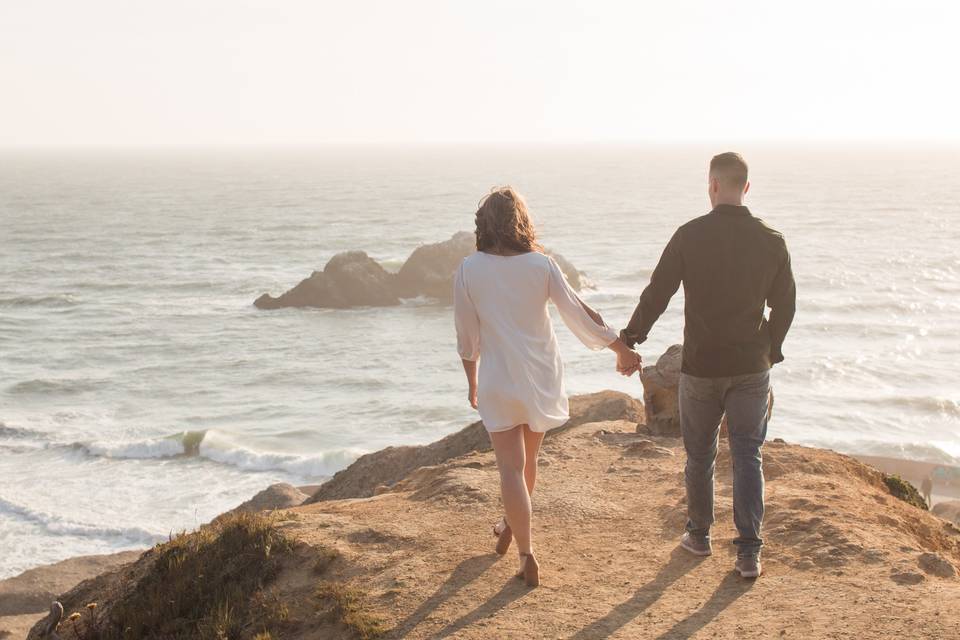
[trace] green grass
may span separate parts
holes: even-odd
[[[898,475],[890,475],[884,474],[884,481],[890,492],[895,497],[921,509],[928,510],[927,504],[917,489],[909,482],[903,479]]]
[[[233,640],[252,624],[262,629],[261,638],[270,638],[269,630],[263,629],[263,620],[283,619],[282,612],[262,611],[269,600],[262,597],[262,590],[277,574],[284,556],[292,552],[292,545],[276,527],[272,518],[250,513],[229,514],[193,533],[179,535],[153,549],[155,560],[111,609],[108,619],[100,621],[99,637],[105,640],[187,640]],[[261,606],[251,606],[252,599]]]
[[[364,604],[365,597],[362,592],[339,583],[331,582],[324,582],[319,585],[316,593],[317,597],[330,606],[330,618],[342,624],[352,631],[355,636],[361,640],[372,640],[383,635],[386,630],[381,619],[367,611]]]

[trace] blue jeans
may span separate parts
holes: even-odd
[[[733,541],[738,547],[738,555],[757,553],[762,545],[761,530],[764,513],[764,482],[761,451],[767,431],[770,378],[767,372],[720,378],[702,378],[681,374],[679,385],[679,397],[681,428],[687,456],[685,474],[688,508],[687,531],[696,536],[708,537],[714,520],[714,477],[720,422],[726,413],[733,472],[733,498],[734,520],[739,536]]]

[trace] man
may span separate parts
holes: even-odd
[[[752,215],[742,201],[749,188],[747,164],[737,152],[716,155],[710,163],[708,192],[713,211],[681,226],[671,238],[621,338],[630,348],[644,340],[682,282],[685,295],[685,329],[679,393],[681,427],[687,458],[685,473],[689,519],[680,545],[694,555],[711,555],[710,528],[714,521],[714,473],[720,422],[726,413],[734,477],[734,520],[738,532],[736,569],[744,578],[760,577],[761,526],[764,513],[764,485],[761,448],[766,437],[771,365],[783,361],[782,345],[795,313],[795,285],[788,251],[783,236]],[[765,306],[770,308],[769,320],[765,316]]]

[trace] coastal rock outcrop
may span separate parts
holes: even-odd
[[[453,458],[473,452],[489,451],[491,447],[488,434],[479,420],[455,433],[427,445],[389,447],[360,457],[345,469],[338,472],[307,500],[306,504],[328,500],[369,497],[391,486],[418,468],[440,464]],[[644,408],[642,403],[626,394],[613,391],[605,391],[596,393],[570,397],[570,420],[565,426],[548,432],[548,438],[568,428],[589,422],[624,420],[634,424],[644,422]]]
[[[292,307],[347,308],[357,306],[391,306],[401,303],[392,286],[395,276],[386,271],[382,266],[362,251],[351,251],[335,255],[321,271],[316,271],[293,288],[276,298],[264,293],[253,303],[259,309],[272,309]]]
[[[256,512],[290,508],[302,504],[310,497],[296,487],[287,483],[276,483],[261,491],[248,500],[237,507],[232,511],[239,512]]]
[[[953,604],[960,599],[960,529],[892,495],[881,472],[835,452],[771,441],[764,456],[768,474],[765,576],[758,584],[733,574],[733,496],[729,446],[719,443],[714,538],[718,554],[708,561],[691,557],[676,545],[686,523],[682,445],[675,439],[634,432],[643,408],[627,396],[608,392],[589,396],[574,411],[585,423],[552,431],[545,442],[535,500],[536,542],[544,586],[534,593],[513,577],[515,562],[494,555],[490,525],[501,516],[500,478],[493,452],[480,450],[415,469],[376,496],[306,504],[272,516],[238,512],[148,550],[134,563],[84,582],[57,598],[64,608],[63,640],[88,637],[202,637],[314,639],[319,638],[371,638],[415,640],[454,637],[465,640],[521,636],[533,639],[630,637],[685,638],[830,638],[939,640],[958,637],[960,614]],[[50,640],[37,622],[28,640]],[[619,412],[629,418],[602,420]]]
[[[267,310],[288,307],[346,308],[358,306],[390,306],[399,304],[401,298],[428,297],[449,302],[452,298],[452,278],[457,267],[463,259],[475,250],[474,234],[470,232],[458,232],[447,240],[417,247],[396,274],[390,273],[363,251],[353,251],[337,254],[328,262],[323,271],[316,271],[293,288],[277,297],[265,293],[255,300],[254,305],[258,308]],[[561,255],[545,251],[554,258],[575,290],[580,290],[587,285],[584,275]]]
[[[640,374],[644,390],[643,400],[646,412],[646,424],[640,429],[654,435],[678,437],[681,435],[680,426],[678,391],[682,362],[682,344],[676,344],[669,347],[658,359],[655,365],[644,367]],[[769,393],[768,418],[772,417],[774,395],[772,388]],[[726,415],[721,421],[721,434],[727,434]]]
[[[931,511],[936,515],[940,517],[951,521],[956,524],[960,524],[960,500],[951,500],[937,503],[932,507]]]

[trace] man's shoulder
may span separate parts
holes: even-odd
[[[769,225],[764,219],[754,216],[753,219],[758,229],[763,233],[768,236],[774,241],[779,244],[785,244],[785,238],[783,233]]]
[[[708,213],[692,219],[679,226],[676,233],[679,235],[695,233],[709,226],[714,218]]]

